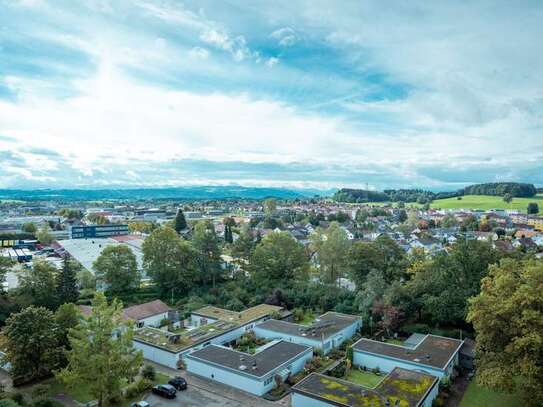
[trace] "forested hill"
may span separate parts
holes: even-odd
[[[537,193],[537,189],[533,184],[521,183],[505,183],[487,183],[472,185],[463,189],[463,195],[480,195],[499,196],[503,196],[506,194],[510,194],[514,197],[534,197]]]
[[[196,199],[261,199],[271,197],[282,199],[287,199],[311,197],[320,192],[315,190],[298,190],[277,188],[230,186],[196,186],[192,187],[160,188],[101,189],[63,189],[9,190],[0,190],[0,199],[40,200],[45,199],[80,200],[127,199],[185,199],[189,200]]]
[[[344,188],[337,191],[333,197],[336,201],[357,203],[364,202],[413,202],[426,203],[435,200],[448,198],[465,195],[478,195],[503,196],[510,193],[513,197],[531,197],[537,194],[537,190],[533,184],[506,182],[501,183],[487,183],[472,185],[456,191],[442,192],[437,192],[427,191],[420,189],[400,189],[396,190],[392,189],[381,191],[371,191],[360,189],[354,189]]]

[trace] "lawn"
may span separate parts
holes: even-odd
[[[371,372],[367,372],[356,369],[352,369],[346,374],[345,380],[357,384],[361,385],[367,388],[373,388],[383,380],[383,376],[375,374]]]
[[[304,315],[303,319],[297,322],[299,324],[308,326],[312,324],[313,323],[315,319],[315,315],[314,314],[310,312],[306,312]]]
[[[539,195],[529,198],[514,198],[510,204],[504,202],[502,197],[498,196],[472,195],[465,195],[460,201],[455,197],[446,199],[436,200],[431,203],[431,208],[448,209],[471,209],[475,210],[506,209],[511,209],[526,212],[528,204],[531,202],[537,202],[543,211],[543,195]]]
[[[507,394],[494,391],[478,386],[474,379],[470,383],[460,403],[460,407],[515,407],[523,404],[522,403],[519,396],[514,394]]]
[[[390,344],[399,345],[403,345],[404,343],[404,341],[398,339],[394,339],[390,338],[391,339],[386,339],[385,342]]]

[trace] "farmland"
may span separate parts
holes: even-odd
[[[502,209],[511,209],[526,212],[527,207],[530,202],[537,202],[543,211],[543,195],[539,195],[529,198],[514,198],[511,203],[504,202],[502,197],[497,196],[475,195],[465,195],[460,201],[457,197],[432,201],[431,208],[448,209],[468,209],[479,210]]]

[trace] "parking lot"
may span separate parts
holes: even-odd
[[[190,385],[187,390],[178,392],[175,399],[166,399],[150,393],[145,399],[153,407],[184,406],[195,407],[200,407],[204,406],[209,407],[239,407],[248,405],[239,401],[235,401],[215,393],[212,393],[207,391]]]

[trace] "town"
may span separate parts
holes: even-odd
[[[478,397],[509,398],[518,405],[525,400],[524,389],[512,394],[486,388],[475,379],[499,361],[484,353],[496,336],[516,335],[505,326],[486,326],[495,314],[513,315],[493,302],[493,295],[509,304],[502,307],[537,308],[541,290],[518,299],[512,290],[507,298],[487,279],[514,272],[528,280],[531,270],[541,270],[543,251],[543,217],[538,215],[540,195],[520,199],[512,192],[495,198],[497,209],[466,208],[473,196],[467,188],[461,196],[439,197],[416,191],[414,198],[383,201],[369,191],[357,193],[342,190],[332,196],[252,199],[125,199],[79,200],[56,199],[4,200],[0,202],[0,268],[4,281],[0,314],[3,398],[13,400],[14,405],[138,405],[167,405],[169,397],[185,405],[236,406],[477,406]],[[511,369],[508,374],[527,379],[526,372]],[[523,329],[538,331],[537,323]],[[522,349],[510,357],[521,358]]]

